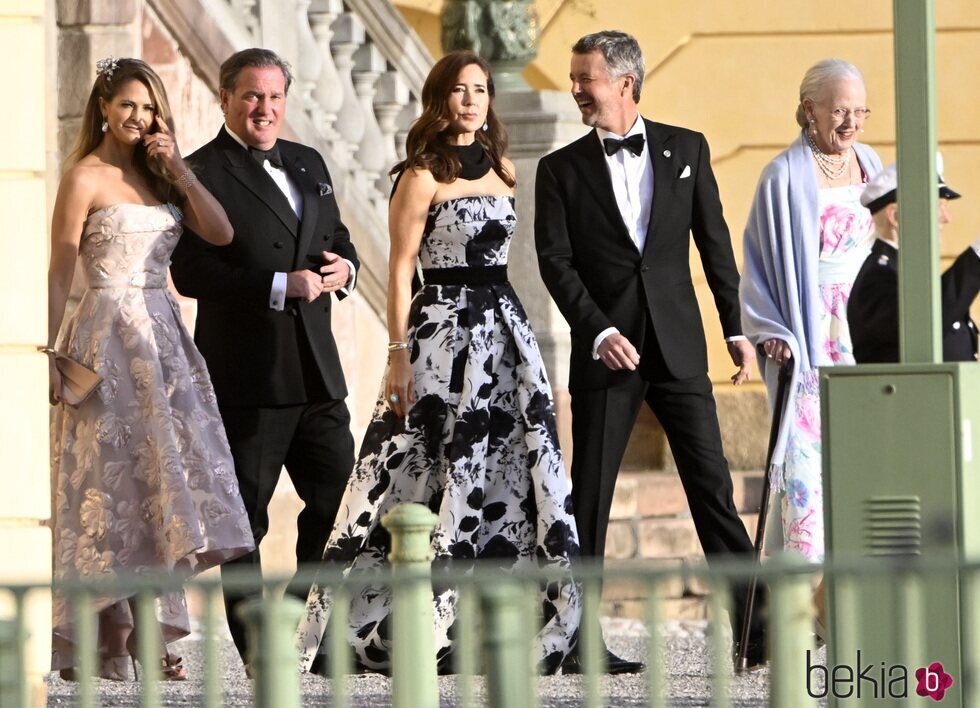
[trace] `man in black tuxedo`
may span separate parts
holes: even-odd
[[[590,133],[540,160],[537,173],[535,231],[539,265],[544,282],[571,328],[570,390],[573,434],[572,495],[582,553],[601,562],[614,488],[621,461],[641,404],[645,401],[659,418],[673,452],[702,547],[709,558],[727,554],[751,554],[753,546],[737,513],[707,369],[705,337],[689,266],[689,241],[692,232],[719,314],[731,357],[739,369],[732,379],[736,385],[748,379],[754,351],[741,334],[737,268],[703,134],[645,120],[636,109],[644,73],[642,52],[634,38],[621,32],[601,32],[581,38],[572,49],[571,70],[572,93]],[[763,626],[757,618],[749,649],[751,665],[763,663]],[[640,671],[644,665],[606,654],[610,672]],[[738,637],[744,592],[735,592],[733,627]]]
[[[847,314],[855,358],[858,363],[899,362],[899,300],[898,283],[899,229],[897,201],[897,171],[894,163],[880,172],[870,181],[861,196],[861,203],[871,211],[875,226],[876,240],[853,285],[848,302]],[[948,361],[975,361],[977,357],[977,328],[970,316],[970,307],[980,291],[980,237],[959,255],[941,277],[943,360]],[[938,156],[938,232],[949,222],[948,201],[959,198],[959,194],[946,185],[942,177],[942,160]]]
[[[256,551],[233,562],[234,567],[260,567],[259,544],[268,531],[268,506],[284,465],[305,507],[297,519],[297,564],[319,563],[353,464],[353,447],[345,381],[331,326],[331,292],[341,299],[352,289],[359,260],[343,223],[324,161],[313,148],[279,139],[291,77],[288,65],[270,50],[246,49],[230,57],[220,69],[220,99],[225,121],[216,138],[188,158],[199,178],[225,209],[236,233],[233,244],[215,248],[196,238],[183,237],[173,255],[172,274],[178,291],[199,301],[195,340],[208,365],[234,459],[240,488],[256,543]],[[233,589],[225,591],[226,612],[233,639],[247,666],[245,629],[235,610],[246,595]]]

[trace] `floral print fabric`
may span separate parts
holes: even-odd
[[[847,303],[854,280],[869,252],[873,236],[871,214],[859,203],[863,185],[850,186],[820,190],[819,201],[821,250],[818,277],[821,307],[820,318],[825,362],[832,366],[855,364],[847,319]],[[814,562],[822,562],[824,555],[823,505],[819,384],[818,369],[811,369],[800,373],[797,387],[790,400],[786,415],[794,416],[788,437],[784,471],[784,487],[781,503],[784,548],[795,551]]]
[[[415,296],[410,309],[408,334],[417,400],[405,418],[396,417],[379,396],[323,559],[337,565],[359,579],[385,564],[391,539],[378,521],[388,510],[403,502],[423,503],[438,516],[438,524],[430,542],[436,564],[465,569],[476,559],[494,563],[504,570],[541,566],[565,569],[579,550],[564,465],[558,442],[551,392],[534,335],[511,284],[489,285],[427,285]],[[512,197],[475,196],[452,199],[431,208],[422,241],[420,259],[424,268],[504,266],[516,221]],[[346,636],[362,665],[379,671],[389,668],[391,596],[386,589],[376,585],[358,590],[352,600]],[[578,586],[567,580],[542,588],[543,627],[537,635],[537,659],[544,671],[554,672],[575,643],[581,611]],[[321,647],[331,607],[330,589],[314,585],[297,636],[307,670]],[[453,588],[439,590],[433,600],[439,668],[450,667],[457,592]]]
[[[78,249],[88,288],[62,329],[58,349],[100,373],[104,379],[94,395],[76,409],[63,404],[55,408],[52,422],[53,564],[55,580],[111,578],[117,574],[164,570],[192,574],[248,552],[255,546],[240,495],[230,452],[205,363],[181,321],[178,306],[166,286],[169,257],[180,236],[179,210],[169,205],[118,204],[90,214]],[[53,607],[54,642],[53,669],[73,666],[73,616],[65,596],[55,595]],[[160,598],[156,612],[168,642],[190,632],[183,592]],[[97,598],[96,610],[113,609],[105,615],[117,623],[133,624],[127,605],[119,596]]]

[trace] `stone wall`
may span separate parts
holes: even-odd
[[[0,286],[5,304],[0,315],[0,369],[4,374],[2,400],[3,424],[0,428],[0,485],[6,491],[0,498],[0,585],[9,582],[49,582],[51,577],[51,534],[46,525],[50,515],[48,446],[47,359],[34,350],[46,340],[47,223],[51,201],[49,170],[57,132],[55,115],[52,14],[45,3],[0,3],[0,46],[4,46],[7,68],[17,80],[17,108],[2,112],[0,131],[6,138],[0,162],[0,229],[5,236],[0,242]],[[50,664],[49,642],[51,623],[48,593],[32,593],[19,608],[10,594],[0,593],[0,619],[9,620],[20,613],[30,633],[27,650],[28,704],[41,706],[45,699],[41,678]]]

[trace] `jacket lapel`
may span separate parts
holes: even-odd
[[[295,237],[299,234],[299,222],[288,201],[278,186],[265,171],[248,153],[243,147],[222,129],[219,134],[222,149],[226,158],[225,170],[250,191],[272,211]]]
[[[305,164],[299,155],[293,155],[289,147],[284,144],[280,144],[280,151],[283,156],[283,166],[290,179],[302,194],[302,219],[299,226],[299,232],[294,269],[306,268],[311,264],[304,262],[311,243],[318,220],[319,202],[319,196],[316,191],[314,182]]]
[[[673,170],[674,165],[673,152],[670,148],[673,137],[651,122],[644,119],[646,130],[648,152],[654,172],[654,189],[653,198],[644,246],[644,255],[653,251],[650,245],[662,224],[669,200],[675,177]]]
[[[616,226],[624,238],[633,243],[616,201],[611,178],[603,150],[595,129],[578,141],[578,149],[581,159],[572,161],[576,168],[580,171],[583,183],[589,186],[610,222]]]

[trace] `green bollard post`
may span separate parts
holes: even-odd
[[[531,664],[530,647],[524,629],[526,618],[522,616],[522,606],[526,599],[519,586],[512,582],[502,582],[482,589],[482,598],[485,620],[484,653],[487,664],[487,687],[489,707],[496,708],[527,707],[535,704],[531,681]]]
[[[437,517],[425,506],[415,503],[399,505],[384,515],[381,522],[391,535],[392,542],[389,557],[396,581],[393,585],[392,616],[393,629],[392,654],[393,708],[435,708],[440,704],[436,666],[431,571],[432,552],[430,541],[431,534],[437,523]]]
[[[814,611],[811,600],[811,583],[808,574],[790,572],[779,577],[772,585],[770,632],[770,705],[788,708],[811,708],[816,705],[816,700],[809,696],[805,681],[801,679],[806,665],[806,652],[816,653],[812,638]],[[785,554],[777,561],[789,570],[807,565],[801,558],[791,554]]]
[[[239,615],[247,624],[249,640],[249,662],[254,678],[254,705],[258,708],[301,708],[301,699],[298,652],[294,643],[295,628],[305,609],[303,603],[292,597],[284,597],[274,594],[266,598],[255,598],[246,602],[238,609]]]

